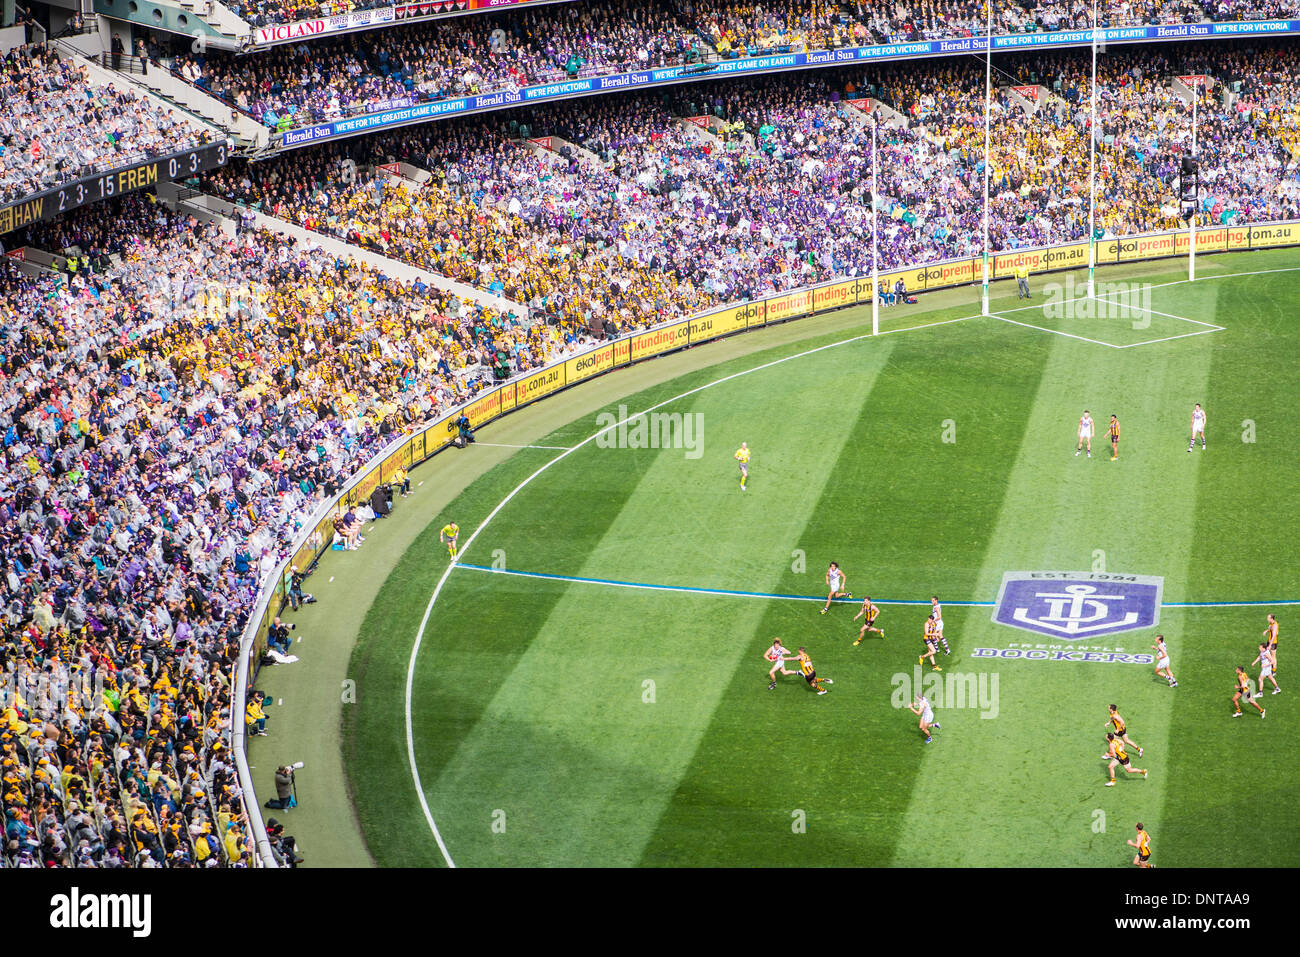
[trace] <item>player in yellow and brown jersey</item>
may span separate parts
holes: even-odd
[[[1117,706],[1112,703],[1109,707],[1109,716],[1107,724],[1108,728],[1113,726],[1115,735],[1128,745],[1137,749],[1140,758],[1144,750],[1128,737],[1124,720],[1117,710]]]
[[[820,696],[828,693],[821,683],[824,679],[827,684],[833,684],[833,680],[829,678],[821,679],[817,677],[815,669],[805,648],[801,647],[798,650],[798,658],[800,669],[809,686],[815,688]]]
[[[1149,861],[1151,853],[1150,839],[1149,835],[1145,830],[1143,824],[1139,822],[1136,826],[1136,840],[1128,840],[1128,844],[1138,850],[1133,860],[1133,865],[1143,868],[1154,867]]]
[[[864,598],[862,606],[859,612],[853,620],[856,621],[860,617],[864,618],[864,624],[860,630],[859,635],[853,646],[859,645],[868,631],[873,631],[879,634],[882,640],[885,636],[884,630],[874,627],[874,622],[877,618],[879,613],[879,607],[873,604],[869,596]]]
[[[933,670],[938,671],[944,670],[935,662],[938,640],[936,620],[933,614],[926,619],[923,638],[927,651],[918,658],[918,663],[922,663],[929,657]]]
[[[1122,765],[1128,773],[1141,773],[1145,779],[1148,770],[1133,768],[1130,763],[1130,759],[1124,744],[1112,731],[1106,734],[1108,745],[1108,751],[1102,756],[1104,760],[1108,759],[1110,763],[1108,767],[1109,777],[1106,787],[1114,786],[1116,782],[1114,772],[1116,765]]]
[[[1112,461],[1117,460],[1118,454],[1118,443],[1120,439],[1120,424],[1115,414],[1111,414],[1108,433],[1112,446]]]
[[[1257,708],[1261,714],[1261,718],[1265,717],[1265,710],[1257,701],[1251,690],[1251,680],[1243,667],[1238,666],[1236,670],[1235,692],[1233,698],[1234,712],[1233,717],[1240,717],[1242,713],[1239,702],[1243,699]]]
[[[1272,653],[1274,661],[1274,672],[1278,671],[1276,662],[1279,625],[1277,620],[1274,614],[1270,613],[1267,617],[1267,626],[1264,632],[1264,640]]]

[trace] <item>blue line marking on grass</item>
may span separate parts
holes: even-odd
[[[590,584],[645,590],[779,600],[826,602],[825,596],[780,594],[705,587],[646,583],[496,568],[466,563],[456,563],[456,567],[495,574],[555,581]],[[1300,606],[1300,599],[1271,601],[1177,602],[1163,602],[1162,608]],[[905,600],[873,599],[873,604],[901,606],[930,606],[929,600]],[[956,607],[993,607],[997,603],[992,601],[945,601],[941,604]],[[851,598],[838,598],[833,603],[858,603],[861,599]]]

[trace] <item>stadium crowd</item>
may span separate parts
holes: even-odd
[[[300,126],[408,103],[519,87],[571,77],[605,74],[680,63],[693,54],[698,59],[704,43],[670,5],[647,5],[638,0],[616,0],[598,5],[579,4],[557,10],[549,7],[499,16],[466,17],[276,47],[254,57],[237,57],[217,51],[198,53],[176,40],[174,49],[156,45],[153,54],[186,80],[229,102],[273,128]]]
[[[91,83],[87,67],[44,47],[28,46],[11,49],[0,61],[0,204],[101,171],[156,155],[194,147],[207,137],[137,94]]]
[[[456,121],[389,135],[361,147],[361,160],[406,159],[436,175],[423,187],[389,186],[371,176],[346,184],[337,171],[344,147],[318,151],[308,165],[295,153],[259,169],[256,179],[231,169],[210,179],[216,191],[302,224],[525,302],[571,329],[621,328],[846,275],[865,275],[871,269],[870,121],[847,100],[873,95],[897,115],[881,123],[880,140],[880,268],[979,254],[982,248],[983,74],[977,63],[886,65],[832,90],[825,75],[683,87],[664,95],[627,94],[530,112],[522,117]],[[1192,46],[1151,52],[1131,50],[1108,56],[1099,75],[1096,228],[1109,235],[1178,227],[1177,158],[1190,149],[1191,110],[1166,77],[1191,70],[1213,77],[1199,101],[1198,151],[1204,164],[1201,221],[1214,224],[1293,217],[1297,211],[1296,112],[1288,102],[1298,58],[1282,47],[1262,52],[1277,82],[1257,81],[1225,101],[1241,66],[1231,58],[1212,60]],[[1082,239],[1088,235],[1090,82],[1086,56],[1058,54],[1018,60],[1003,81],[1035,87],[1033,104],[1000,92],[993,109],[990,238],[994,249],[1005,249]],[[553,151],[523,141],[558,136]]]
[[[825,49],[882,42],[973,35],[984,31],[984,5],[974,0],[922,0],[918,4],[870,5],[810,0],[743,4],[662,0],[613,0],[603,4],[580,2],[429,21],[275,47],[250,58],[214,50],[196,54],[181,37],[151,45],[151,54],[179,75],[275,129],[288,129],[418,102],[506,90],[553,81],[738,56]],[[1257,5],[1179,0],[1160,0],[1150,3],[1113,5],[1101,12],[1109,25],[1235,19],[1260,12]],[[1038,5],[1002,4],[996,10],[1003,33],[1090,27],[1092,5],[1076,1]],[[1280,16],[1294,0],[1269,5]]]
[[[255,726],[271,702],[232,700],[232,673],[249,609],[309,515],[384,444],[499,377],[536,365],[555,347],[554,330],[483,308],[414,281],[406,283],[266,231],[244,231],[232,237],[137,195],[28,230],[21,241],[72,255],[59,274],[31,280],[0,260],[0,334],[8,344],[0,369],[8,385],[0,402],[4,457],[0,480],[0,581],[4,594],[0,671],[0,796],[5,820],[4,859],[15,866],[245,866],[252,852],[230,755],[231,708],[245,708]]]

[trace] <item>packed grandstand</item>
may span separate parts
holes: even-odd
[[[233,754],[235,726],[261,706],[236,694],[248,617],[300,542],[307,520],[380,450],[490,387],[609,338],[712,307],[872,272],[872,160],[879,171],[877,244],[880,269],[983,253],[985,67],[982,57],[934,58],[696,82],[495,111],[231,161],[201,175],[172,175],[185,191],[118,194],[63,214],[28,201],[50,190],[227,136],[228,131],[165,100],[108,57],[110,34],[126,33],[135,56],[272,127],[337,118],[381,104],[712,58],[980,33],[984,8],[964,0],[908,4],[619,1],[526,6],[281,45],[256,54],[201,50],[186,37],[103,17],[94,41],[71,46],[35,13],[0,62],[0,219],[0,320],[4,464],[0,487],[5,633],[0,649],[0,793],[6,867],[251,866],[263,860]],[[1179,161],[1191,153],[1194,96],[1202,226],[1300,219],[1300,61],[1294,39],[1258,38],[1110,47],[1098,63],[1094,129],[1089,48],[999,55],[991,98],[990,247],[1001,251],[1183,227]],[[1296,15],[1297,3],[1175,2],[1107,4],[1108,25],[1254,20]],[[1091,26],[1090,4],[1054,1],[996,8],[997,30],[1047,32]],[[365,9],[365,4],[231,3],[245,22],[261,25]],[[1089,219],[1090,137],[1095,138],[1096,222]]]

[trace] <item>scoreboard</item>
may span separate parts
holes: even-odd
[[[231,155],[231,143],[227,139],[210,144],[154,158],[87,177],[31,195],[11,205],[0,207],[0,235],[43,221],[51,219],[85,205],[144,189],[160,183],[187,179],[195,175],[226,165]]]

